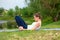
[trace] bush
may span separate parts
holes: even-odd
[[[53,22],[51,17],[48,17],[42,20],[42,26],[46,25]]]
[[[1,23],[0,25],[0,29],[2,29],[3,28]]]
[[[10,29],[17,28],[17,26],[15,22],[16,21],[8,21],[8,22],[0,24],[0,29]]]
[[[7,23],[7,27],[8,29],[17,28],[17,26],[15,22],[16,21],[8,21]]]
[[[0,29],[6,29],[7,27],[7,23],[1,23],[0,25]]]

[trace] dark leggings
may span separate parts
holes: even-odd
[[[15,16],[15,18],[16,22],[19,28],[21,26],[25,29],[27,29],[27,25],[24,21],[20,16]]]

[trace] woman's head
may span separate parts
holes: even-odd
[[[35,13],[34,16],[34,20],[36,21],[41,20],[41,16],[40,13]]]

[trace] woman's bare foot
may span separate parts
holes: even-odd
[[[20,25],[19,30],[23,30],[23,27],[21,26]]]

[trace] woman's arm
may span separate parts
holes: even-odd
[[[36,25],[30,30],[36,30],[36,27],[37,29],[40,25],[40,23],[36,23]]]

